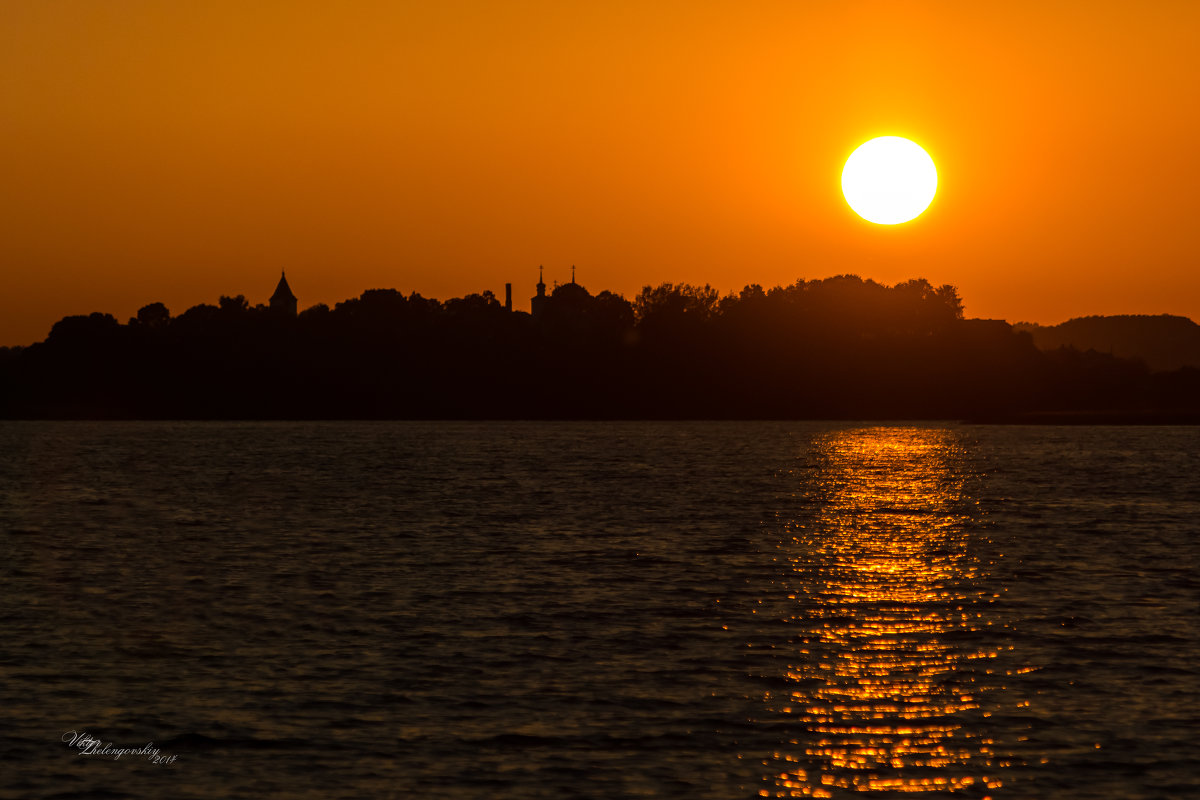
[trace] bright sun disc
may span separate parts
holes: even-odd
[[[937,186],[937,171],[932,159],[919,145],[903,137],[887,136],[872,139],[859,146],[847,160],[842,173],[842,188],[846,201],[855,212],[868,221],[879,224],[891,225],[907,222],[919,216],[933,200]]]

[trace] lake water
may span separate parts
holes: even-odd
[[[919,792],[977,798],[1178,798],[1200,796],[1200,430],[1193,428],[1042,428],[804,423],[24,423],[0,423],[0,520],[4,598],[0,610],[0,796],[12,798],[706,798],[895,796]]]

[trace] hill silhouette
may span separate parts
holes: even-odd
[[[1164,315],[1130,315],[1090,316],[1072,319],[1055,326],[1043,326],[1032,323],[1019,323],[1013,328],[1030,334],[1038,348],[1045,350],[1068,347],[1083,351],[1092,350],[1125,358],[1141,359],[1152,370],[1161,371],[1176,370],[1185,366],[1200,367],[1200,326],[1184,316]]]
[[[243,296],[224,297],[173,316],[162,303],[150,303],[124,325],[103,312],[63,318],[37,345],[0,350],[0,415],[9,418],[838,418],[1015,419],[1027,415],[1142,415],[1161,420],[1200,411],[1200,369],[1153,373],[1143,363],[1093,351],[1038,350],[1031,335],[1001,321],[965,319],[957,290],[918,279],[888,286],[850,275],[766,288],[753,284],[723,298],[712,287],[667,283],[643,289],[632,301],[607,290],[594,294],[573,281],[548,294],[535,315],[507,310],[490,291],[442,301],[376,288],[331,307],[319,304],[300,313],[249,304]]]

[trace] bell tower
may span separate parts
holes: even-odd
[[[531,300],[531,314],[535,319],[539,318],[542,311],[548,299],[546,295],[546,285],[543,278],[543,268],[539,265],[539,280],[536,285],[537,293]]]

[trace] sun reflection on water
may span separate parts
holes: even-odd
[[[795,733],[764,764],[768,771],[760,795],[770,797],[829,797],[848,792],[982,792],[1002,785],[997,773],[1006,763],[980,725],[985,694],[994,688],[988,663],[998,652],[980,632],[987,624],[984,610],[992,598],[980,587],[978,563],[969,547],[975,504],[966,489],[970,471],[961,435],[954,430],[930,428],[872,428],[829,432],[815,442],[806,480],[808,512],[786,521],[783,552],[792,611],[786,689],[768,694],[767,707]]]

